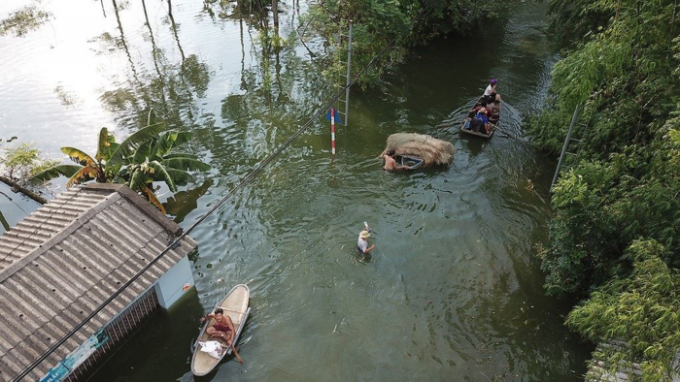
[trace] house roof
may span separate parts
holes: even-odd
[[[181,228],[148,202],[124,185],[104,184],[89,184],[65,192],[33,213],[0,238],[0,381],[12,380],[47,351],[51,346],[64,337],[118,289],[153,259],[182,232]],[[39,379],[140,295],[177,262],[197,247],[197,243],[185,236],[176,248],[171,250],[97,314],[28,375],[31,380]]]

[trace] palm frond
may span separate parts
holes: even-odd
[[[175,169],[186,171],[200,171],[202,172],[209,171],[211,167],[207,164],[199,160],[194,159],[186,157],[176,157],[174,158],[166,159],[161,162],[163,166]]]
[[[36,174],[29,179],[29,183],[36,184],[43,182],[54,179],[61,176],[71,177],[81,169],[83,168],[83,166],[77,165],[57,165],[42,171]]]
[[[64,154],[68,155],[70,159],[79,164],[83,166],[89,166],[94,164],[95,160],[85,152],[79,149],[72,147],[62,147],[61,150]]]

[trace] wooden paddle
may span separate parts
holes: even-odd
[[[436,125],[435,128],[440,128],[449,127],[459,123],[461,123],[457,121],[453,121],[451,122],[445,122],[441,124]]]
[[[500,131],[507,135],[509,137],[513,139],[518,139],[518,137],[504,129],[497,125],[494,125],[495,129]]]
[[[230,345],[234,354],[237,359],[237,361],[241,364],[243,364],[243,361],[237,351],[233,344],[233,343]]]

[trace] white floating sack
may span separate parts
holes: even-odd
[[[200,351],[205,352],[209,355],[217,359],[221,359],[223,350],[220,343],[216,341],[205,341],[203,342],[198,342],[201,347]]]

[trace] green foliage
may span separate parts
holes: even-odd
[[[557,45],[569,48],[573,48],[575,44],[601,31],[607,27],[611,18],[616,13],[607,7],[594,7],[592,0],[550,0],[549,14],[553,17],[549,29],[549,34]]]
[[[166,212],[154,194],[153,181],[164,181],[171,191],[177,192],[177,186],[186,184],[193,179],[188,171],[207,171],[211,168],[194,155],[185,153],[171,152],[175,147],[187,142],[190,137],[189,133],[166,131],[163,124],[157,123],[146,126],[139,130],[120,143],[115,142],[115,137],[109,133],[107,128],[102,128],[99,135],[97,155],[93,158],[79,149],[63,146],[62,151],[77,165],[56,165],[34,175],[31,181],[41,182],[61,176],[69,177],[67,187],[93,180],[104,182],[125,183],[132,189],[142,194],[161,210]],[[149,113],[148,122],[152,123],[152,117]]]
[[[648,382],[671,381],[673,359],[680,346],[680,306],[677,301],[680,296],[680,276],[666,265],[662,259],[667,256],[665,247],[652,240],[635,240],[626,251],[625,256],[633,261],[633,269],[630,276],[612,279],[592,293],[591,297],[572,311],[566,321],[567,325],[595,342],[614,343],[624,341],[624,346],[601,347],[594,356],[604,361],[610,372],[615,372],[617,367],[630,365],[620,364],[621,360],[627,363],[638,361],[642,370],[642,381]]]
[[[647,2],[628,0],[601,0],[590,3],[577,1],[567,5],[578,14],[611,15],[607,21],[597,33],[582,37],[574,50],[555,66],[549,108],[530,121],[529,131],[539,147],[556,153],[560,152],[574,108],[581,104],[580,122],[588,127],[577,127],[574,136],[581,139],[577,156],[567,161],[573,172],[563,173],[554,191],[553,205],[556,211],[551,227],[551,242],[540,251],[544,270],[547,274],[546,287],[550,293],[583,293],[617,275],[631,271],[632,264],[622,252],[634,240],[640,237],[654,239],[670,250],[663,259],[672,267],[680,266],[680,244],[676,238],[680,227],[680,205],[677,200],[680,189],[680,180],[678,176],[680,116],[680,54],[680,27],[676,26],[677,3],[670,0],[658,0]],[[567,6],[565,2],[552,1],[562,7]]]
[[[40,157],[40,151],[32,145],[24,143],[14,147],[3,149],[4,153],[0,157],[0,162],[4,167],[7,176],[11,179],[23,182],[36,173],[46,168],[54,165],[56,161],[45,160]]]
[[[530,120],[529,131],[538,146],[552,152],[560,152],[574,107],[581,105],[580,122],[587,126],[575,129],[575,137],[580,139],[578,155],[567,161],[571,171],[563,173],[555,188],[552,202],[555,212],[551,227],[551,241],[539,251],[546,276],[546,289],[552,294],[593,292],[590,299],[572,312],[567,321],[568,325],[594,341],[623,340],[627,346],[601,347],[601,355],[613,369],[622,361],[640,361],[645,382],[667,380],[671,361],[680,347],[680,311],[677,293],[679,278],[675,271],[680,265],[680,200],[680,44],[677,1],[671,0],[598,0],[593,2],[552,0],[553,12],[565,28],[558,37],[571,40],[573,49],[554,68],[549,108]]]

